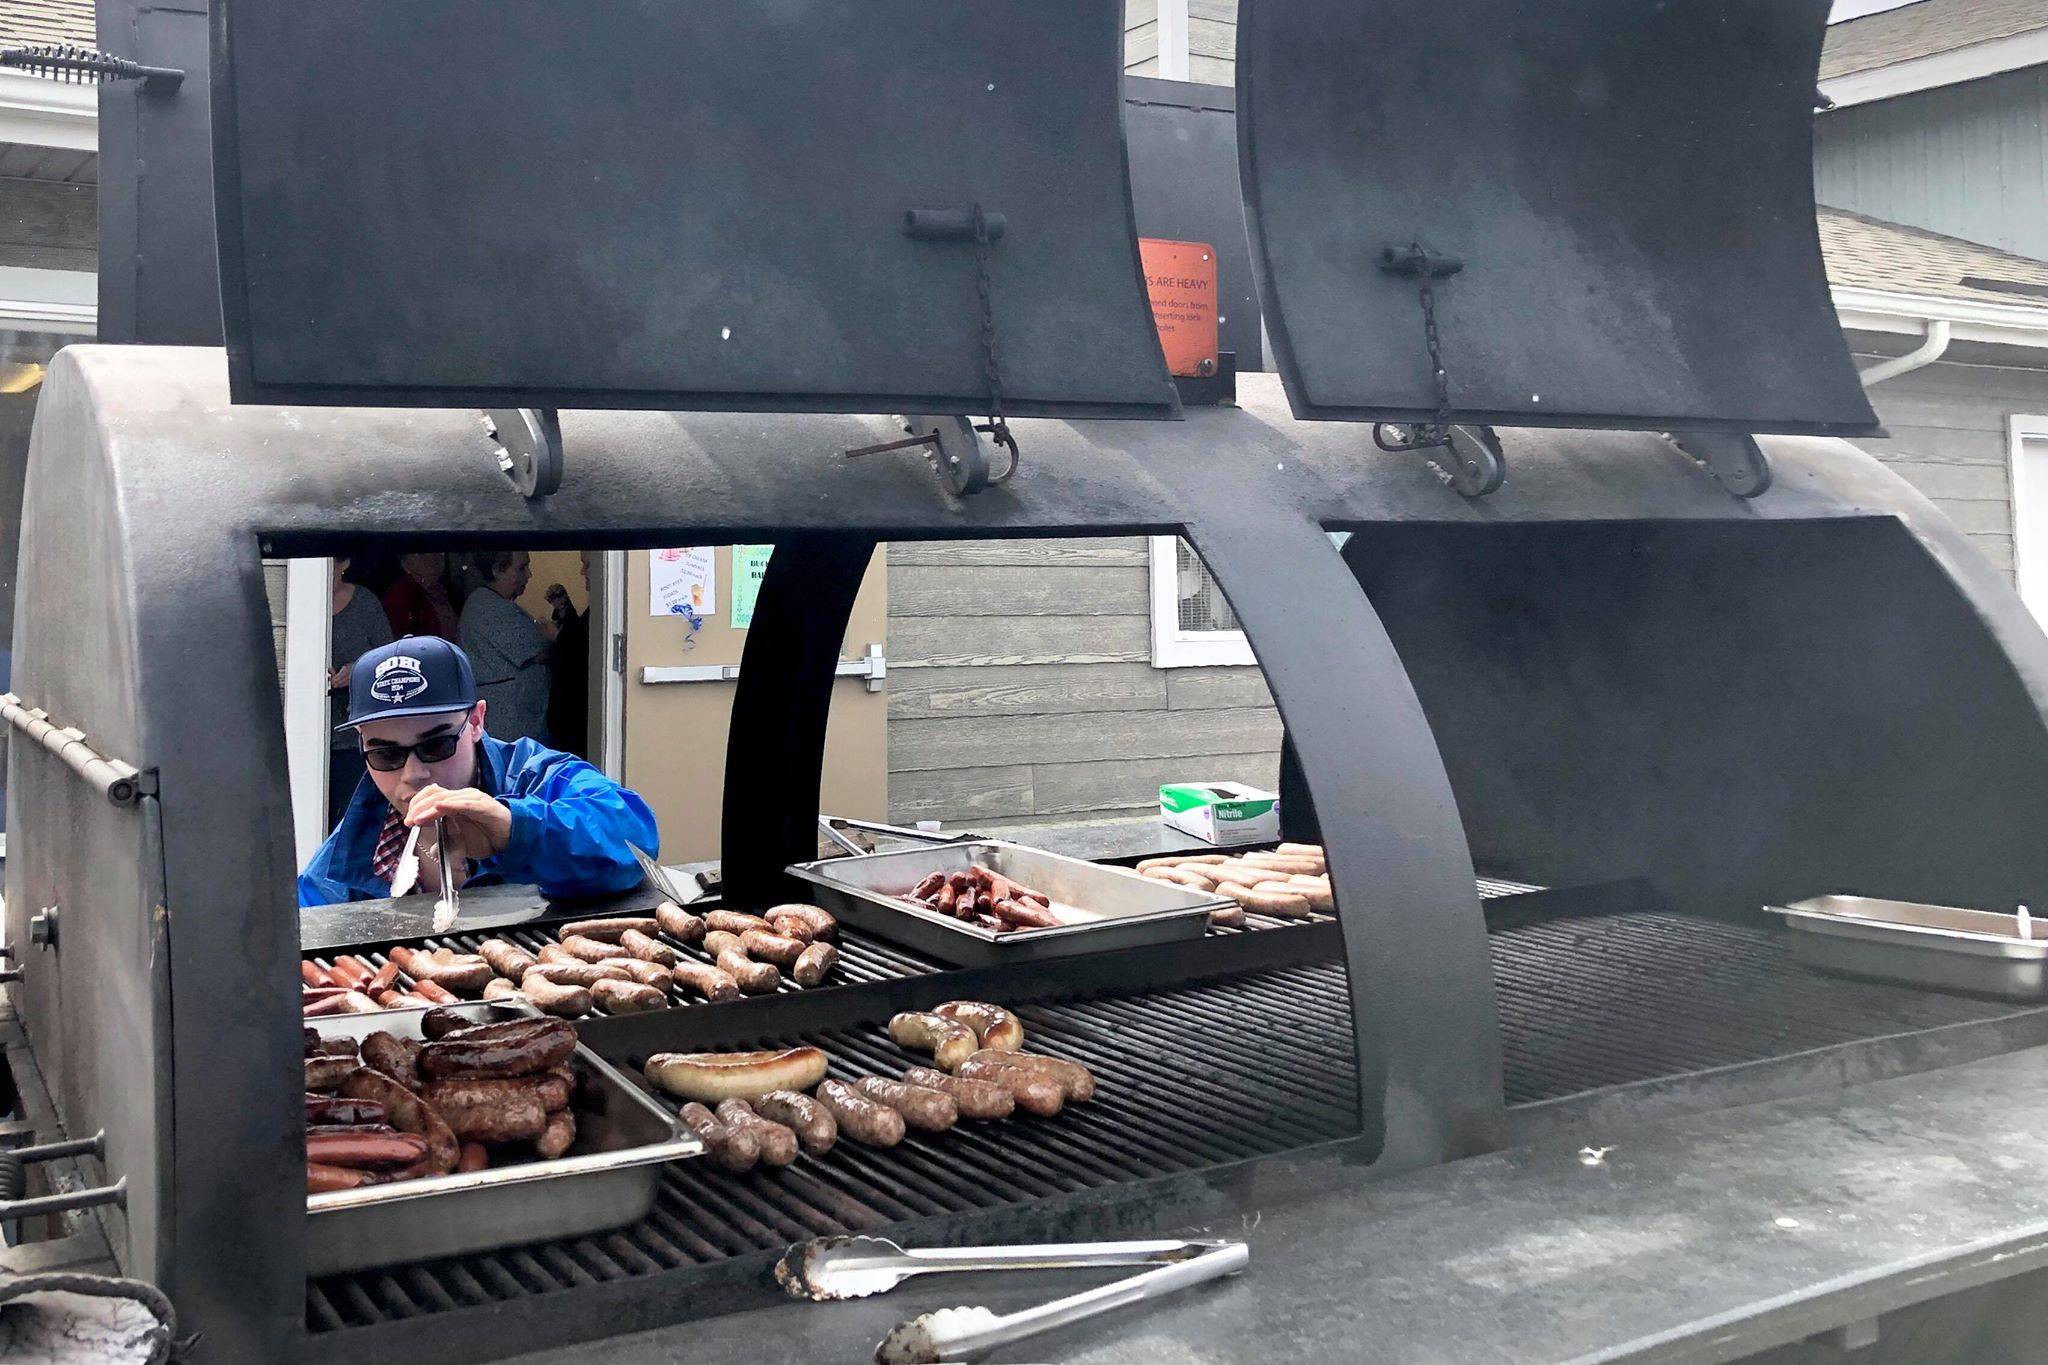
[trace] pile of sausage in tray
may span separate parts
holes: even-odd
[[[559,1158],[569,1151],[578,1131],[574,1107],[581,1081],[570,1063],[578,1042],[574,1027],[559,1019],[526,1017],[479,1024],[452,1010],[431,1010],[419,1018],[423,1040],[375,1031],[361,1040],[325,1037],[306,1029],[305,1082],[308,1194],[486,1169],[508,1163]]]
[[[1146,859],[1135,864],[1140,875],[1227,897],[1240,907],[1233,923],[1225,911],[1211,915],[1211,924],[1220,927],[1242,927],[1244,911],[1279,918],[1305,919],[1316,913],[1333,913],[1334,901],[1325,852],[1319,844],[1283,843],[1273,850],[1228,854],[1185,854]]]
[[[819,906],[792,903],[770,907],[760,915],[720,909],[697,915],[666,901],[652,915],[568,921],[555,929],[557,940],[532,953],[501,937],[485,938],[475,952],[393,946],[381,970],[353,955],[338,955],[330,968],[302,961],[302,1000],[306,1017],[452,1004],[464,1000],[524,1000],[546,1014],[575,1019],[601,1009],[614,1015],[671,1008],[670,988],[711,1003],[779,991],[786,977],[805,989],[822,983],[838,963],[837,921]]]
[[[933,871],[899,899],[998,933],[1028,929],[1058,927],[1063,923],[1054,910],[1049,897],[978,863],[958,872]]]
[[[867,1147],[888,1148],[900,1143],[909,1131],[942,1134],[964,1119],[987,1123],[1008,1118],[1018,1109],[1046,1119],[1057,1115],[1067,1103],[1092,1100],[1096,1078],[1079,1062],[1024,1051],[1024,1026],[1011,1011],[982,1001],[952,1001],[925,1012],[898,1013],[888,1024],[889,1037],[907,1050],[931,1054],[932,1066],[909,1065],[899,1077],[865,1076],[850,1082],[826,1078],[830,1060],[824,1050],[809,1045],[777,1050],[654,1054],[645,1064],[644,1075],[657,1090],[684,1101],[678,1117],[703,1140],[713,1162],[734,1172],[790,1165],[801,1151],[818,1158],[828,1153],[842,1136]]]

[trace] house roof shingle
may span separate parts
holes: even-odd
[[[2048,263],[1965,240],[1824,206],[1817,211],[1821,239],[1830,285],[1989,303],[2048,308]]]
[[[1819,74],[1824,81],[2048,27],[2048,0],[1921,0],[1914,4],[1833,25],[1828,32]]]
[[[0,46],[59,43],[88,47],[96,46],[94,0],[0,0]]]

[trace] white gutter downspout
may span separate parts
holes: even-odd
[[[1859,372],[1859,380],[1866,390],[1886,381],[1922,368],[1940,359],[1948,348],[1951,337],[1951,322],[1946,319],[1928,319],[1923,343],[1904,355],[1879,363]]]

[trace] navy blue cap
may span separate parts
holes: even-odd
[[[378,719],[467,710],[479,700],[472,664],[463,649],[438,636],[408,636],[365,652],[353,663],[350,679],[350,703],[348,719],[335,729],[344,730]]]

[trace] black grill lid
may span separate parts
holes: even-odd
[[[973,240],[917,240],[905,230],[909,210],[984,211],[1002,233],[987,253],[1004,407],[1009,414],[1165,417],[1177,411],[1149,314],[1133,238],[1120,115],[1120,6],[1113,0],[1004,0],[942,7],[911,0],[628,0],[569,6],[553,0],[334,0],[224,0],[216,6],[215,163],[224,304],[235,401],[387,405],[611,407],[986,414],[991,408]]]
[[[1463,267],[1434,283],[1450,409],[1465,420],[1506,424],[1853,434],[1875,429],[1830,302],[1813,216],[1811,121],[1828,0],[1768,0],[1659,4],[1635,0],[1243,0],[1237,46],[1241,164],[1270,337],[1297,417],[1342,420],[1427,419],[1437,405],[1416,278],[1382,269],[1382,252],[1420,246]]]

